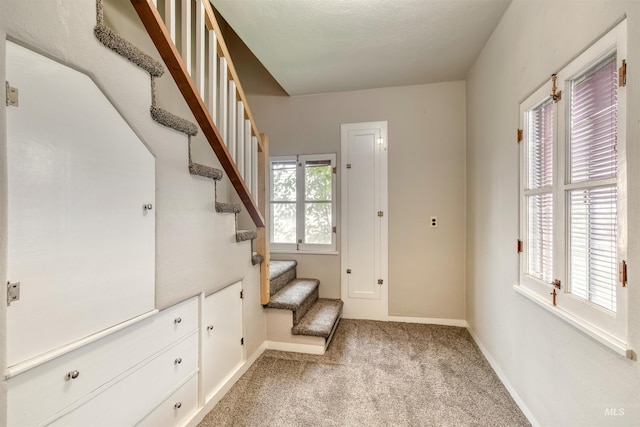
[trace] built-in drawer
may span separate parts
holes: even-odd
[[[198,376],[194,375],[183,385],[169,397],[165,400],[137,425],[137,427],[176,427],[184,425],[194,415],[198,408]]]
[[[197,329],[198,315],[198,298],[193,298],[165,310],[136,324],[46,363],[12,377],[8,382],[8,424],[18,426],[37,425],[49,419],[55,414],[133,368]]]
[[[110,385],[96,395],[92,399],[52,422],[50,426],[96,427],[131,426],[149,414],[170,393],[175,390],[191,376],[197,376],[198,368],[198,333],[194,332],[181,342],[162,353],[120,380]]]

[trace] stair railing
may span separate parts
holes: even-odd
[[[158,0],[130,0],[196,120],[258,230],[256,249],[265,259],[261,266],[261,297],[263,305],[268,302],[269,294],[268,262],[269,258],[268,238],[265,227],[266,208],[265,185],[266,175],[265,162],[268,157],[266,137],[259,133],[235,68],[209,0],[165,0],[162,13],[157,9]]]

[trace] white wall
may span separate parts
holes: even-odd
[[[519,102],[627,14],[629,27],[628,127],[629,195],[629,312],[630,346],[640,353],[640,294],[638,268],[640,261],[640,164],[638,138],[640,63],[640,1],[540,1],[514,0],[470,72],[467,82],[467,319],[478,338],[538,422],[544,426],[640,425],[640,369],[638,362],[624,359],[513,291],[518,275],[518,256],[515,249],[518,235],[518,145],[514,140],[519,123]],[[624,409],[624,416],[604,416],[607,408]]]
[[[340,123],[387,120],[389,128],[389,285],[389,315],[433,318],[464,319],[465,171],[465,82],[444,83],[292,97],[266,96],[251,96],[249,100],[259,128],[269,135],[270,155],[337,153],[340,163]],[[321,279],[320,292],[322,296],[340,298],[340,255],[291,255],[276,254],[272,259],[293,258],[298,260],[299,275]],[[439,228],[429,228],[428,220],[431,215],[439,217]],[[338,220],[338,238],[341,224]]]
[[[251,265],[249,243],[235,244],[233,215],[215,214],[213,202],[213,183],[209,180],[188,175],[187,137],[157,124],[150,118],[149,109],[151,104],[149,75],[100,44],[92,33],[95,22],[95,0],[83,0],[28,2],[20,0],[2,0],[0,5],[0,74],[5,75],[4,34],[12,40],[87,73],[106,94],[131,127],[147,145],[156,157],[156,307],[163,308],[187,297],[203,291],[207,293],[238,280],[243,280],[245,290],[244,313],[245,340],[247,356],[251,356],[265,339],[265,325],[263,309],[259,303],[259,268]],[[6,205],[6,151],[4,126],[5,108],[3,102],[0,107],[0,121],[3,125],[0,140],[0,281],[6,282],[7,236]],[[6,352],[5,325],[6,308],[4,304],[0,305],[0,370],[4,373]],[[6,383],[0,379],[0,425],[6,424]],[[165,98],[162,106],[177,114],[183,114],[186,110],[185,104],[175,104]],[[201,145],[195,161],[216,165]],[[144,34],[138,42],[149,47],[149,41]],[[167,73],[161,78],[169,81],[166,85],[170,86],[171,76]],[[147,49],[147,53],[158,56],[157,51]],[[4,286],[0,294],[4,296],[6,291]]]

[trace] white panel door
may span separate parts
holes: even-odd
[[[155,164],[153,156],[88,76],[13,43],[7,42],[7,81],[19,90],[19,107],[7,107],[8,173],[8,280],[20,283],[21,297],[7,308],[8,366],[13,365],[73,342],[154,309],[155,211],[142,208],[147,204],[155,205]]]
[[[387,122],[370,122],[366,123],[343,124],[341,128],[342,140],[342,231],[342,298],[345,303],[343,317],[382,320],[388,319],[387,248]]]
[[[240,296],[242,289],[242,282],[237,282],[205,298],[202,314],[202,347],[203,358],[201,364],[205,404],[212,396],[240,366],[244,359],[243,347],[240,342],[243,336],[242,315],[242,300]]]

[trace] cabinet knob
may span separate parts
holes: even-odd
[[[175,402],[174,408],[177,409],[181,408],[182,405],[181,402],[177,402],[176,404]]]
[[[174,319],[174,323],[177,324],[181,323],[182,319],[179,317]]]
[[[180,364],[182,363],[182,359],[180,358],[176,358],[174,362],[175,365]]]
[[[68,372],[65,377],[66,380],[76,379],[79,375],[80,374],[78,370],[75,370]]]
[[[207,325],[207,330],[211,331],[212,329],[213,331],[214,327],[213,325],[209,325],[208,327]]]

